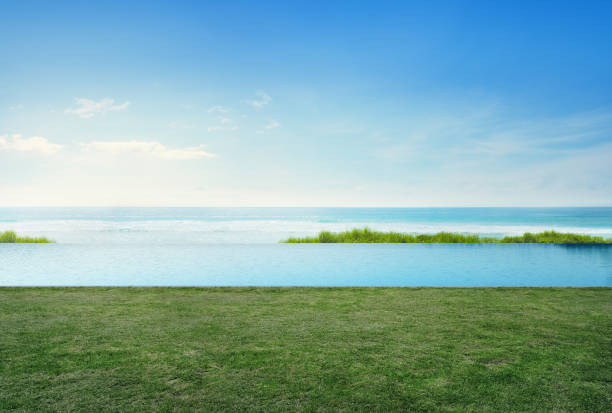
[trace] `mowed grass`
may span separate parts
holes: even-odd
[[[37,237],[19,236],[13,231],[7,231],[1,232],[0,230],[0,243],[51,243],[55,242],[45,237]]]
[[[612,412],[612,288],[500,288],[494,289],[372,288],[0,288],[0,411],[203,411],[324,411],[365,412],[375,411],[462,412],[554,411]]]
[[[612,239],[583,234],[567,233],[561,233],[554,231],[546,231],[538,233],[525,233],[520,236],[506,236],[502,238],[482,237],[477,234],[469,234],[446,232],[441,232],[434,234],[415,234],[395,232],[387,232],[373,231],[368,228],[356,229],[340,232],[321,231],[318,235],[310,237],[292,237],[281,242],[288,243],[540,243],[585,244],[612,244]]]

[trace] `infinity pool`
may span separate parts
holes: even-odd
[[[0,285],[5,286],[612,286],[612,246],[577,246],[530,244],[215,244],[181,245],[5,244],[0,246]]]

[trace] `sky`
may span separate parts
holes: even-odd
[[[582,206],[612,206],[612,1],[414,1],[302,1],[41,2],[0,2],[0,206]]]

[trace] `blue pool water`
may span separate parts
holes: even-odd
[[[366,225],[374,229],[413,232],[436,232],[442,230],[478,233],[497,236],[549,229],[612,236],[612,208],[416,208],[412,209],[350,208],[0,208],[0,230],[12,229],[26,235],[45,235],[55,239],[58,244],[0,244],[0,285],[111,285],[208,286],[212,285],[311,286],[612,286],[612,246],[582,246],[507,244],[278,244],[280,239],[296,235],[312,235],[322,229],[341,230]]]

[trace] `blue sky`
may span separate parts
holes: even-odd
[[[504,206],[612,205],[612,2],[326,2],[37,2],[23,1],[0,3],[0,205],[405,206]]]

